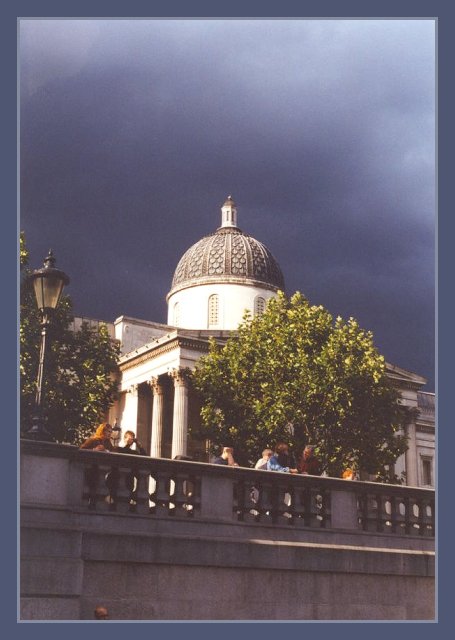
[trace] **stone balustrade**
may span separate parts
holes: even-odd
[[[294,475],[236,467],[227,467],[197,462],[152,458],[137,455],[80,450],[73,446],[22,441],[21,503],[75,508],[88,513],[134,515],[156,520],[188,520],[224,524],[240,524],[254,527],[291,528],[295,530],[333,530],[387,534],[397,537],[415,536],[432,539],[434,535],[434,491],[412,487],[311,476]]]
[[[434,491],[423,489],[311,476],[293,476],[281,473],[132,455],[81,450],[73,446],[27,441],[21,442],[21,579],[21,620],[91,620],[94,605],[101,602],[107,605],[112,620],[211,620],[227,619],[246,620],[434,620]]]

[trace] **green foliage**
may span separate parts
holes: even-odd
[[[93,430],[95,425],[103,419],[107,410],[115,400],[117,387],[116,376],[119,347],[110,339],[106,324],[100,324],[96,331],[85,322],[79,331],[71,331],[71,325],[73,321],[72,304],[69,296],[63,295],[53,315],[48,332],[48,348],[46,356],[44,381],[46,388],[44,399],[44,414],[47,418],[46,427],[56,441],[80,444]],[[25,432],[30,428],[34,409],[40,342],[40,315],[37,309],[32,285],[28,277],[28,254],[23,233],[21,233],[20,242],[21,289],[20,294],[20,336],[21,432]]]
[[[193,382],[202,399],[202,427],[192,432],[194,436],[208,438],[215,448],[230,442],[235,448],[235,457],[245,464],[254,463],[265,446],[273,446],[279,439],[289,442],[297,454],[306,443],[314,444],[323,467],[331,476],[339,476],[343,468],[349,466],[376,474],[382,473],[387,465],[392,465],[406,448],[405,438],[397,434],[404,410],[397,402],[398,396],[386,375],[384,358],[376,351],[371,332],[363,331],[352,317],[346,322],[339,317],[335,320],[322,306],[313,306],[298,292],[289,299],[280,292],[276,299],[269,300],[265,314],[252,318],[247,314],[237,333],[223,346],[212,340],[209,354],[200,361],[193,375]]]

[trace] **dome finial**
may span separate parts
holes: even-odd
[[[237,212],[235,203],[232,197],[233,196],[229,194],[221,209],[222,213],[222,218],[221,227],[237,227]]]

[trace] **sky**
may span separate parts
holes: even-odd
[[[68,289],[77,315],[111,321],[122,315],[159,322],[167,322],[166,298],[178,260],[189,247],[221,224],[221,206],[230,193],[237,204],[239,228],[266,244],[281,266],[288,295],[300,290],[312,304],[323,304],[334,316],[355,317],[363,328],[373,331],[375,343],[388,362],[426,377],[426,391],[434,391],[435,241],[435,33],[434,20],[263,20],[20,20],[20,228],[25,231],[31,268],[38,268],[51,247],[57,263],[72,279]]]

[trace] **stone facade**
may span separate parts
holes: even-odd
[[[188,419],[193,423],[199,419],[199,408],[190,388],[182,397],[182,389],[176,372],[194,369],[199,358],[208,351],[208,343],[210,336],[224,342],[231,333],[227,331],[207,331],[185,330],[155,323],[148,329],[149,323],[125,317],[116,320],[115,331],[116,335],[128,334],[128,347],[137,346],[120,356],[120,400],[110,409],[109,420],[118,422],[124,430],[129,429],[136,430],[138,437],[152,455],[160,457],[189,454],[200,460],[207,460],[204,443],[186,442],[182,434],[188,430]],[[426,379],[418,375],[387,363],[387,373],[401,393],[403,404],[417,410],[417,417],[404,427],[409,440],[409,449],[396,463],[394,473],[410,486],[434,488],[435,482],[435,394],[421,391]],[[173,433],[179,434],[179,443],[174,442]],[[178,411],[175,406],[176,396],[181,407]],[[161,330],[161,337],[154,336]],[[129,327],[126,333],[123,325]],[[146,335],[146,344],[142,343]]]

